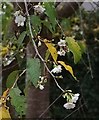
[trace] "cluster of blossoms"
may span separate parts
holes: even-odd
[[[43,90],[46,82],[47,82],[47,78],[44,77],[46,76],[40,76],[39,79],[41,80],[38,81],[38,85],[37,85],[40,90]]]
[[[20,9],[18,12],[17,10],[14,14],[15,18],[15,23],[19,26],[17,27],[21,26],[24,26],[24,21],[25,23],[26,19],[24,16],[22,16]],[[44,9],[41,5],[35,5],[34,7],[34,11],[38,13],[43,13],[45,11],[45,7]]]
[[[14,14],[15,18],[15,23],[19,26],[17,27],[21,26],[24,26],[24,23],[26,19],[24,16],[22,16],[20,11],[16,11]]]
[[[66,102],[63,106],[67,109],[71,109],[75,108],[75,105],[78,99],[79,99],[79,95],[81,95],[79,93],[75,94],[70,93],[69,95],[67,94],[66,94],[63,96],[64,98],[67,97],[67,104]]]
[[[60,49],[57,53],[61,56],[65,56],[66,52],[65,47],[66,49],[66,41],[61,39],[60,40],[58,43],[58,47],[59,45]]]
[[[71,90],[67,90],[69,91],[62,96],[65,98],[67,98],[67,102],[62,106],[65,107],[67,109],[71,109],[75,108],[75,105],[78,99],[79,99],[79,95],[81,95],[79,93],[75,94],[73,94]],[[61,73],[62,71],[62,66],[60,65],[54,65],[54,68],[50,71],[52,72],[58,74],[56,73]]]

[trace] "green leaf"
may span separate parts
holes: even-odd
[[[74,38],[70,37],[66,37],[66,41],[68,45],[69,49],[73,54],[74,58],[74,63],[77,64],[80,60],[82,56],[81,49],[77,42],[76,42]]]
[[[39,17],[35,15],[31,15],[30,18],[32,24],[33,30],[33,34],[35,35],[39,34],[38,33],[41,29],[41,21]]]
[[[20,35],[17,42],[18,46],[19,49],[20,47],[21,46],[23,41],[25,37],[27,32],[25,31],[23,31]]]
[[[52,34],[53,32],[53,30],[51,24],[50,25],[49,21],[42,21],[43,24],[49,29]]]
[[[11,88],[13,85],[18,75],[18,70],[11,72],[7,79],[7,80],[6,84],[7,88]]]
[[[45,61],[47,61],[50,55],[50,53],[48,49],[46,51],[45,57]]]
[[[0,4],[0,11],[3,11],[6,14],[0,15],[0,23],[2,24],[0,25],[1,27],[0,28],[2,28],[2,33],[3,33],[2,38],[3,39],[2,42],[5,42],[5,41],[9,40],[10,37],[12,37],[15,34],[12,32],[12,26],[11,26],[12,20],[13,20],[12,12],[13,12],[13,4],[12,3],[9,3],[5,0],[5,3],[2,2],[2,5]],[[3,6],[4,3],[7,6],[6,9],[3,9],[1,10],[1,7]],[[2,26],[1,25],[2,25]]]
[[[27,114],[26,113],[26,97],[24,95],[20,95],[21,91],[17,88],[14,88],[10,90],[11,104],[12,105],[16,108],[15,109],[20,116]]]
[[[35,87],[37,87],[37,83],[39,79],[40,74],[41,76],[41,71],[40,60],[38,58],[32,59],[34,58],[28,58],[27,61],[27,70],[31,81]]]
[[[71,28],[70,20],[66,19],[63,19],[61,23],[61,26],[64,31],[72,29]]]
[[[46,12],[45,13],[49,18],[50,23],[51,23],[54,31],[55,31],[56,21],[56,14],[54,4],[51,2],[44,2],[44,6],[46,10],[45,9]]]
[[[83,40],[81,41],[77,41],[77,42],[81,49],[82,54],[85,53],[86,53],[87,46],[86,45],[85,41]]]

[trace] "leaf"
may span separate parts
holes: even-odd
[[[15,109],[20,116],[27,114],[26,113],[26,97],[24,95],[20,95],[21,91],[17,88],[14,88],[10,90],[11,104],[12,105],[16,108]]]
[[[82,56],[81,49],[77,42],[75,41],[76,40],[71,37],[66,37],[66,41],[68,45],[69,49],[73,54],[74,58],[74,63],[77,64],[81,58]]]
[[[23,41],[25,37],[27,32],[25,31],[23,31],[20,35],[17,42],[18,46],[18,50],[22,44]]]
[[[28,58],[27,61],[27,70],[31,81],[36,88],[37,86],[38,81],[39,79],[40,74],[41,76],[41,71],[40,60],[38,58],[32,59],[34,58]]]
[[[6,108],[4,108],[6,107],[2,105],[2,107],[0,107],[0,120],[7,119],[11,120],[11,117],[8,109]]]
[[[61,26],[64,31],[70,30],[71,29],[71,25],[70,20],[66,19],[63,19],[61,22]]]
[[[85,41],[83,40],[81,41],[77,41],[77,42],[81,49],[82,54],[85,53],[86,53],[87,46],[86,45]]]
[[[50,53],[48,49],[46,51],[45,57],[45,61],[47,61],[50,55]]]
[[[65,18],[65,19],[62,20],[60,24],[62,29],[63,30],[65,35],[68,36],[71,34],[71,25],[70,20]]]
[[[58,63],[59,63],[63,66],[64,66],[65,69],[70,72],[70,73],[74,78],[74,79],[78,80],[77,79],[74,75],[74,74],[73,70],[71,66],[67,65],[62,61],[58,61]]]
[[[13,85],[18,75],[18,70],[11,72],[7,79],[7,80],[6,84],[7,88],[11,88]]]
[[[4,91],[2,97],[6,98],[9,93],[9,88],[6,88],[8,89]]]
[[[42,21],[43,24],[49,29],[52,34],[53,32],[53,30],[51,24],[50,25],[49,21]]]
[[[33,30],[34,28],[33,34],[37,35],[41,28],[41,21],[39,17],[35,15],[31,15],[30,18],[32,24]]]
[[[9,46],[7,46],[5,47],[0,44],[0,56],[5,56],[9,51]]]
[[[56,20],[56,15],[55,8],[52,2],[44,2],[44,6],[46,10],[45,14],[49,17],[49,21],[51,22],[53,29],[55,32]]]
[[[48,48],[49,52],[50,52],[52,57],[55,62],[57,61],[58,53],[57,55],[57,50],[56,49],[50,41],[46,39],[44,39],[44,42],[45,44]]]
[[[3,119],[7,118],[8,120],[8,118],[11,119],[9,111],[6,105],[6,100],[7,96],[9,93],[9,89],[7,89],[7,90],[3,92],[3,94],[0,98],[0,120]]]

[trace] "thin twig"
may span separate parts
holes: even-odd
[[[23,71],[16,79],[12,87],[10,88],[13,89],[14,88],[18,80],[26,71],[26,69],[24,70]]]
[[[64,92],[64,88],[63,90],[60,85],[58,83],[55,77],[49,69],[45,61],[40,54],[37,48],[36,44],[34,40],[34,37],[32,31],[30,20],[30,16],[28,11],[27,4],[26,0],[24,0],[26,12],[28,18],[28,22],[30,34],[32,39],[32,44],[33,42],[34,48],[36,53],[43,63],[45,67],[49,73],[53,78],[58,88],[63,92]]]
[[[16,3],[18,7],[19,7],[21,11],[23,10],[19,4],[17,0],[16,1]]]
[[[89,68],[92,79],[93,79],[93,72],[92,68],[91,61],[88,49],[87,47],[87,57],[89,64]]]
[[[65,38],[65,36],[66,36],[61,26],[57,20],[56,21],[57,25],[58,25],[61,30],[61,31]]]
[[[79,13],[80,13],[81,31],[83,31],[82,36],[85,41],[84,28],[83,28],[83,18],[82,18],[82,12],[81,12],[81,9],[80,6],[79,7],[80,9],[79,9]],[[88,59],[89,67],[90,68],[89,70],[90,70],[92,79],[93,78],[93,70],[92,70],[91,60],[90,60],[89,51],[88,51],[88,47],[86,51],[87,51],[87,59]],[[79,4],[78,4],[79,5]]]
[[[58,99],[62,96],[63,92],[49,105],[38,118],[41,118],[47,111]]]

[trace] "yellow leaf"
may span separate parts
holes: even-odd
[[[71,66],[67,65],[62,61],[58,61],[58,63],[59,63],[63,66],[64,66],[65,69],[71,73],[71,74],[74,78],[74,79],[78,80],[77,79],[74,75],[73,70]]]
[[[8,46],[4,47],[0,44],[0,57],[1,55],[4,56],[8,53],[9,49],[9,47]]]
[[[1,107],[0,108],[0,120],[2,120],[6,118],[8,119],[9,117],[9,120],[11,120],[11,117],[8,109],[3,106]]]
[[[50,41],[46,39],[44,39],[44,42],[48,49],[51,54],[52,57],[55,62],[57,61],[58,53],[57,55],[57,50],[56,49]]]
[[[7,90],[3,92],[3,96],[2,94],[3,97],[7,97],[7,96],[9,93],[9,88],[7,88]]]
[[[6,106],[6,99],[9,92],[9,88],[5,91],[4,91],[2,96],[0,96],[0,107],[2,104]]]
[[[7,96],[9,93],[9,89],[7,89],[7,90],[3,92],[3,94],[0,98],[0,120],[2,120],[6,118],[7,118],[11,119],[9,111],[6,105],[6,100]]]

